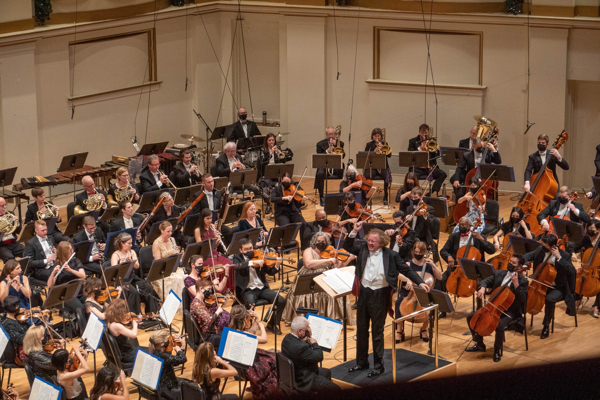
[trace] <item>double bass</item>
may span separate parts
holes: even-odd
[[[600,241],[600,237],[593,247],[586,250],[583,255],[582,259],[581,268],[577,271],[576,280],[575,293],[587,297],[594,297],[600,293],[600,253],[599,249]]]
[[[524,219],[530,226],[532,232],[536,232],[541,228],[537,220],[537,215],[548,205],[550,201],[554,199],[558,189],[558,183],[555,179],[551,170],[547,167],[552,155],[548,152],[545,162],[540,171],[532,176],[533,182],[530,187],[530,191],[523,194],[517,206],[521,208],[528,216]],[[558,150],[568,139],[568,134],[563,130],[554,143],[553,148]]]
[[[510,259],[513,255],[513,251],[510,242],[510,237],[514,234],[511,232],[504,235],[503,241],[500,253],[496,256],[489,260],[489,263],[493,265],[496,270],[507,270]]]
[[[447,280],[446,286],[447,292],[455,295],[459,297],[470,297],[475,293],[477,286],[477,282],[466,277],[462,269],[458,264],[458,258],[464,258],[477,261],[481,260],[481,253],[473,244],[473,235],[471,234],[466,245],[459,248],[455,262],[456,264],[454,270],[450,275]],[[483,223],[479,217],[477,221],[471,229],[471,233]]]
[[[531,278],[531,281],[528,290],[527,303],[526,312],[532,315],[538,314],[543,308],[545,304],[546,293],[553,283],[557,275],[557,271],[553,265],[546,261],[539,266]],[[559,240],[556,246],[560,248],[562,245],[566,245],[568,238],[566,235],[561,239]]]

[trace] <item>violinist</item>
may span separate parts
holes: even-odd
[[[391,243],[390,248],[394,251],[399,254],[402,260],[408,262],[411,258],[411,251],[414,245],[418,240],[414,232],[410,227],[408,221],[405,225],[406,213],[400,210],[398,210],[393,213],[392,217],[394,222],[394,229],[387,230],[386,233],[390,237]]]
[[[462,197],[458,199],[457,204],[461,204],[467,201],[468,207],[468,212],[465,216],[471,221],[472,226],[479,219],[484,222],[485,214],[485,205],[486,197],[483,192],[479,191],[480,187],[478,178],[472,178],[470,182],[469,191]],[[482,223],[476,230],[481,233],[486,226]],[[454,232],[458,232],[458,224],[453,231]]]
[[[249,201],[243,206],[239,221],[238,222],[238,231],[240,232],[248,230],[258,228],[262,228],[261,233],[260,240],[255,244],[259,247],[263,245],[263,241],[266,241],[268,233],[264,224],[259,215],[257,215],[256,206],[253,201]]]
[[[489,142],[484,146],[484,142],[478,137],[474,139],[471,151],[464,153],[461,160],[460,160],[455,173],[450,179],[450,181],[453,185],[456,199],[459,199],[465,195],[466,191],[464,187],[466,177],[470,170],[479,166],[479,164],[501,164],[501,158],[500,154],[494,145]],[[484,160],[483,153],[486,148],[489,150]]]
[[[15,361],[17,364],[22,363],[21,360],[27,358],[23,350],[23,341],[29,325],[17,321],[16,316],[20,311],[19,300],[17,297],[8,295],[3,301],[3,306],[6,317],[1,325],[9,336],[10,341],[9,345],[12,344],[15,350]],[[6,360],[11,362],[14,360]]]
[[[483,299],[486,293],[490,293],[502,286],[507,286],[515,296],[514,300],[508,309],[501,313],[500,319],[495,331],[494,352],[493,361],[498,362],[501,360],[505,331],[510,325],[514,326],[517,332],[522,333],[525,328],[525,312],[527,300],[528,280],[522,275],[515,271],[524,266],[525,260],[521,255],[515,254],[511,258],[508,264],[508,270],[495,270],[494,274],[481,281],[479,290],[477,292],[477,297]],[[465,352],[485,352],[486,348],[482,336],[477,333],[471,328],[470,324],[475,312],[471,312],[467,317],[467,324],[471,332],[475,346],[465,348]]]
[[[55,285],[59,285],[77,280],[85,279],[85,271],[81,263],[78,258],[74,256],[74,251],[73,246],[70,242],[64,241],[58,244],[56,262],[48,280],[48,288],[51,288]],[[83,305],[78,297],[75,297],[63,304],[65,308],[74,312],[78,308],[83,308]]]
[[[364,170],[364,174],[365,178],[373,180],[376,179],[380,179],[384,181],[384,186],[383,203],[386,207],[388,204],[388,188],[392,180],[391,169],[390,171],[388,159],[392,156],[391,151],[386,157],[386,168],[381,170],[366,168]],[[366,144],[365,148],[365,152],[380,154],[380,150],[383,145],[382,141],[383,139],[383,132],[381,128],[373,128],[371,135],[371,141]]]
[[[427,248],[425,242],[416,242],[412,248],[412,259],[407,263],[413,271],[417,273],[424,279],[426,273],[438,280],[442,279],[442,274],[437,267],[432,259],[426,258]],[[395,318],[401,318],[400,306],[402,302],[411,292],[413,284],[411,280],[401,273],[398,275],[401,287],[395,305]],[[420,339],[425,342],[429,341],[427,329],[429,324],[428,318],[425,318],[420,330]],[[397,330],[395,339],[397,343],[405,341],[404,323],[397,324]]]
[[[107,328],[106,334],[110,334],[115,338],[122,357],[121,360],[124,363],[134,363],[137,348],[131,344],[130,339],[136,339],[138,335],[138,321],[132,319],[124,299],[114,299],[107,307],[105,313]],[[140,315],[137,317],[141,320],[142,316]],[[126,327],[131,323],[131,328]]]
[[[59,208],[51,201],[46,201],[45,193],[43,188],[33,187],[31,193],[34,201],[27,206],[27,209],[24,223],[26,224],[32,221],[38,220],[38,212],[46,212],[48,207],[52,208],[52,214],[58,215]],[[48,232],[48,235],[52,236],[55,243],[58,243],[62,241],[68,240],[58,228],[58,224],[62,221],[60,216],[58,216],[53,228],[52,231]]]
[[[275,276],[279,271],[279,267],[281,263],[281,259],[277,260],[275,266],[271,267],[264,265],[264,259],[253,260],[255,252],[252,243],[249,239],[244,238],[240,240],[240,244],[239,253],[234,256],[233,262],[241,265],[235,268],[235,286],[236,297],[242,301],[247,306],[254,305],[258,299],[263,299],[275,304],[277,309],[273,314],[267,326],[268,331],[275,332],[279,335],[281,331],[279,327],[280,322],[286,303],[286,299],[276,294],[269,286],[267,279],[267,275]]]
[[[214,295],[212,283],[207,279],[202,278],[197,281],[195,286],[196,296],[192,301],[190,308],[191,315],[197,323],[201,335],[205,341],[212,341],[229,323],[230,316],[228,312],[223,310],[222,306],[218,303],[217,299],[210,305],[206,304],[209,298]]]
[[[550,202],[537,216],[537,219],[544,231],[549,231],[549,224],[548,219],[551,217],[567,218],[574,222],[588,224],[591,220],[589,214],[585,212],[581,203],[572,200],[573,194],[572,190],[566,186],[562,186],[559,190],[558,197]]]
[[[296,315],[296,310],[301,307],[310,308],[317,308],[322,316],[332,319],[343,320],[343,307],[346,307],[346,314],[348,317],[348,325],[353,326],[355,325],[350,303],[347,298],[345,304],[342,297],[333,301],[329,295],[324,292],[312,294],[296,295],[295,293],[296,287],[299,277],[303,275],[327,271],[329,269],[345,267],[355,258],[354,254],[347,258],[343,261],[336,257],[333,247],[327,234],[320,232],[315,233],[310,242],[310,246],[303,252],[304,265],[298,272],[293,285],[286,299],[287,303],[283,315],[286,325],[289,326]],[[348,254],[347,252],[342,250],[342,252]]]
[[[190,294],[191,298],[195,298],[197,293],[195,287],[196,283],[201,277],[201,273],[207,271],[205,270],[213,265],[205,265],[201,255],[194,255],[189,259],[190,271],[189,275],[185,278],[184,283]],[[229,266],[228,264],[223,267],[224,272],[224,279],[222,280],[217,276],[223,274],[221,272],[213,274],[213,278],[212,282],[215,288],[218,293],[223,293],[224,290],[229,279]]]
[[[82,291],[85,297],[84,307],[89,318],[89,314],[94,313],[100,320],[105,320],[105,308],[104,304],[100,304],[98,300],[103,294],[102,286],[102,282],[100,278],[89,277],[84,280]],[[120,286],[116,288],[116,298],[121,298],[122,289]]]
[[[545,339],[549,337],[549,325],[554,315],[556,303],[564,299],[567,308],[566,313],[570,316],[574,316],[576,311],[574,295],[575,289],[576,271],[571,261],[571,255],[567,252],[558,248],[558,239],[554,234],[546,233],[541,236],[540,242],[543,245],[535,250],[524,255],[525,260],[533,262],[534,272],[546,263],[553,265],[557,273],[552,288],[547,289],[545,300],[545,313],[543,321],[543,328],[540,338]]]
[[[424,191],[420,186],[416,186],[411,191],[411,197],[412,205],[408,207],[406,219],[418,239],[425,242],[434,249],[438,248],[434,240],[439,238],[439,219],[433,215],[434,210],[432,206],[426,205],[426,210],[416,210],[416,207],[422,202]],[[437,253],[437,249],[433,252]]]
[[[349,212],[350,212],[360,205],[359,203],[355,202],[355,197],[352,192],[348,192],[343,195],[342,200],[342,205],[338,212],[338,217],[336,221],[337,222],[345,227],[348,231],[352,231],[354,224],[359,220],[350,216]]]
[[[435,192],[437,197],[439,196],[439,192],[443,183],[447,176],[447,175],[444,171],[437,167],[437,159],[440,155],[440,150],[430,151],[429,152],[428,145],[430,138],[430,128],[426,123],[419,126],[419,135],[409,141],[408,151],[428,152],[428,167],[416,167],[413,171],[419,179],[429,179],[434,182],[431,193],[427,193],[427,197],[431,196]]]
[[[358,172],[353,165],[349,164],[347,168],[343,179],[340,183],[340,193],[346,193],[351,192],[360,191],[361,195],[361,204],[366,206],[367,200],[366,196],[368,191],[362,190],[363,183],[362,180],[358,179]]]
[[[64,349],[57,349],[52,356],[52,364],[57,370],[58,383],[64,388],[67,400],[84,400],[86,392],[84,384],[80,377],[91,370],[90,369],[87,363],[87,352],[77,347],[73,347],[74,353],[74,357],[77,357],[79,361],[79,367],[74,371],[69,371],[69,352]]]
[[[22,269],[20,263],[13,259],[12,259],[5,262],[2,275],[6,278],[0,282],[0,302],[4,300],[7,296],[13,296],[19,299],[19,304],[21,308],[26,309],[30,308],[31,289],[29,283],[29,279],[22,274]]]
[[[222,394],[220,387],[220,379],[238,376],[238,371],[231,365],[222,359],[215,353],[214,346],[210,343],[204,342],[196,350],[192,375],[192,380],[196,382],[203,390],[207,399],[215,400],[235,400],[239,398],[236,394]]]
[[[405,176],[403,185],[399,188],[395,199],[398,204],[399,202],[399,209],[406,212],[409,206],[413,205],[411,197],[411,192],[413,188],[419,186],[419,181],[417,175],[413,172],[408,172]]]
[[[104,367],[99,370],[95,380],[95,384],[90,393],[89,400],[129,400],[129,394],[126,382],[126,374],[121,370],[117,375],[111,367]]]
[[[565,159],[560,154],[557,149],[552,148],[551,150],[547,150],[548,144],[551,142],[547,134],[540,134],[537,139],[537,145],[538,151],[530,155],[529,154],[527,165],[524,174],[524,190],[529,193],[530,187],[530,181],[532,176],[540,171],[546,162],[546,157],[551,157],[546,167],[552,171],[554,178],[558,185],[559,181],[556,171],[556,165],[560,166],[564,170],[569,170],[569,165]]]
[[[517,235],[529,239],[533,239],[533,235],[530,231],[530,227],[528,223],[523,220],[524,214],[522,209],[518,207],[513,207],[511,211],[510,218],[507,222],[503,223],[498,231],[493,238],[496,251],[499,251],[501,247],[499,240],[500,237],[504,235],[510,235],[508,234]]]
[[[384,327],[388,309],[392,309],[391,300],[391,294],[397,289],[398,273],[402,274],[428,292],[430,287],[424,283],[420,276],[401,260],[399,255],[386,247],[389,243],[389,237],[382,231],[378,229],[371,230],[366,238],[366,244],[355,245],[355,239],[364,222],[360,221],[356,223],[352,231],[344,242],[344,249],[357,256],[355,274],[360,282],[360,290],[357,302],[357,337],[356,366],[350,368],[349,372],[369,369],[368,353],[369,347],[369,328],[371,324],[374,364],[374,368],[367,376],[372,377],[381,375],[384,371],[383,359],[384,353]]]
[[[43,326],[31,326],[27,331],[23,340],[23,351],[27,357],[28,363],[32,370],[33,374],[47,381],[51,382],[53,378],[57,376],[56,369],[52,364],[52,354],[44,350],[43,341],[46,330]],[[61,343],[64,347],[64,342],[61,338]]]
[[[97,229],[94,217],[90,216],[85,216],[82,221],[83,229],[73,236],[73,243],[75,244],[86,241],[92,241],[92,247],[90,256],[83,265],[83,267],[86,271],[86,273],[93,274],[97,276],[101,276],[101,264],[103,260],[104,252],[106,244],[106,238],[102,229]]]
[[[577,243],[573,248],[573,254],[572,259],[576,261],[578,257],[574,254],[581,252],[582,256],[581,259],[583,259],[583,254],[589,249],[594,247],[600,238],[600,220],[593,219],[588,225],[586,229],[586,233],[580,242]],[[595,318],[599,318],[600,301],[600,295],[596,295],[595,301],[593,305],[592,316]],[[576,297],[578,308],[582,297],[581,295],[575,294],[575,299]],[[580,267],[577,272],[580,273],[581,271]]]
[[[285,173],[281,178],[281,183],[275,187],[271,194],[271,201],[274,205],[275,222],[277,226],[283,226],[292,223],[303,223],[305,220],[301,213],[301,209],[304,203],[304,198],[301,202],[294,198],[293,193],[287,195],[288,191],[292,191],[291,187],[293,183],[289,173]],[[302,188],[297,187],[299,191]]]
[[[314,184],[314,189],[318,190],[319,197],[321,206],[324,206],[324,190],[326,173],[331,175],[331,179],[342,179],[344,173],[344,169],[335,169],[327,171],[323,168],[318,168],[316,172]],[[340,140],[338,145],[336,138],[336,132],[334,126],[328,126],[325,133],[326,138],[320,141],[316,145],[316,154],[332,154],[335,147],[339,145],[343,149],[344,147],[344,142]],[[346,156],[343,153],[342,159]]]
[[[168,330],[161,330],[155,331],[150,336],[148,349],[150,353],[154,354],[163,360],[163,366],[161,372],[159,383],[159,387],[161,392],[161,399],[176,400],[180,400],[180,388],[181,380],[176,377],[174,367],[185,364],[187,361],[186,353],[183,349],[183,339],[170,339]],[[172,350],[175,350],[176,354],[172,355]]]

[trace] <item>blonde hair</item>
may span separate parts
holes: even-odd
[[[125,172],[128,172],[128,168],[124,167],[120,167],[116,170],[115,174],[116,178],[118,178],[122,176]]]
[[[31,326],[27,331],[24,337],[23,342],[23,352],[27,355],[34,351],[43,351],[42,339],[44,334],[44,326]]]
[[[70,242],[66,241],[63,241],[58,244],[56,252],[56,263],[61,265],[68,261],[69,260],[70,254],[69,254],[72,248],[73,250],[73,247]]]
[[[157,345],[163,347],[165,342],[166,342],[169,335],[169,332],[166,330],[162,330],[158,331],[154,331],[151,335],[149,341],[148,349],[150,353],[154,353]]]
[[[168,221],[163,221],[159,226],[161,232],[163,232],[170,226],[172,226],[170,222]]]
[[[381,230],[376,228],[369,231],[369,235],[373,235],[374,234],[378,236],[379,240],[379,244],[381,248],[386,247],[388,246],[390,242],[390,238],[386,233]]]

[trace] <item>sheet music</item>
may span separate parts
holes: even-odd
[[[87,339],[87,343],[95,352],[98,348],[104,332],[105,323],[95,314],[91,312],[84,332],[81,337],[83,340]]]
[[[50,383],[36,376],[32,385],[29,397],[33,399],[40,400],[57,400],[61,398],[62,390],[61,388]]]
[[[347,275],[351,275],[340,271],[336,269],[332,269],[324,272],[325,278],[324,276],[323,281],[331,287],[336,293],[341,294],[350,292],[352,290],[352,286],[354,279],[352,276],[350,281]]]
[[[10,338],[8,334],[2,326],[0,324],[0,354],[4,354],[6,347],[9,342]]]
[[[316,339],[319,346],[330,350],[334,349],[338,341],[340,333],[343,327],[342,322],[317,315],[309,313],[307,315],[307,319],[311,328],[313,338]]]
[[[172,289],[170,291],[160,310],[159,316],[167,326],[170,325],[174,317],[175,316],[182,301],[175,293]]]
[[[133,380],[153,390],[157,389],[164,361],[159,357],[158,357],[147,352],[138,347],[131,376]]]
[[[247,366],[252,366],[254,361],[255,355],[257,349],[258,341],[257,337],[253,335],[228,328],[224,328],[218,353],[221,358]]]

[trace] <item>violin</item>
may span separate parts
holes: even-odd
[[[539,266],[531,278],[532,281],[528,288],[527,303],[526,312],[532,315],[538,314],[543,308],[545,304],[546,293],[553,283],[557,275],[557,271],[553,265],[546,261]],[[568,238],[566,235],[557,242],[557,248],[567,244]]]
[[[146,320],[151,320],[156,318],[154,314],[150,312],[140,318],[136,313],[131,312],[128,314],[126,314],[122,324],[131,329],[132,325],[133,322],[137,322],[139,324]]]
[[[334,238],[338,239],[342,236],[346,236],[347,232],[345,228],[343,227],[338,223],[333,221],[329,221],[327,226],[322,228],[322,232],[326,233],[330,233]]]
[[[260,261],[260,260],[264,261],[264,266],[270,267],[274,267],[279,259],[289,263],[294,264],[296,261],[290,258],[285,258],[277,257],[277,253],[273,251],[269,252],[265,252],[259,249],[254,249],[254,256],[250,261]],[[262,266],[254,264],[253,267],[259,268]]]
[[[314,204],[318,204],[313,200],[307,197],[305,191],[301,189],[299,189],[297,185],[291,184],[288,189],[284,189],[283,192],[283,197],[292,196],[294,201],[295,200],[301,202],[304,200],[308,200]]]
[[[458,259],[465,258],[478,261],[481,260],[481,253],[473,244],[474,236],[471,234],[466,245],[459,248],[455,261],[456,263],[454,270],[447,279],[446,287],[448,292],[454,294],[459,297],[470,297],[475,293],[477,285],[476,281],[467,278],[462,269],[458,264]],[[471,229],[471,233],[478,227],[482,225],[482,221],[479,217],[477,221]]]
[[[108,286],[108,288],[104,289],[102,289],[100,294],[96,299],[97,302],[102,305],[103,304],[108,300],[110,294],[111,301],[117,298],[118,294],[118,291],[112,286]]]
[[[10,385],[7,386],[7,389],[2,389],[3,396],[3,400],[14,400],[18,397],[14,388],[14,385],[11,381]]]
[[[251,328],[254,323],[256,319],[256,317],[251,315],[248,312],[245,318],[244,328],[247,330]],[[252,305],[248,311],[252,311],[254,309],[254,305]]]
[[[168,343],[165,349],[166,353],[171,353],[175,345],[181,346],[182,342],[182,338],[187,338],[188,334],[187,333],[179,336],[170,335],[167,340],[168,340]]]
[[[581,269],[577,272],[576,281],[575,293],[579,294],[586,297],[594,297],[600,293],[600,253],[599,249],[600,243],[600,239],[598,239],[593,247],[586,250],[583,255],[581,265]]]
[[[377,220],[381,222],[386,222],[380,215],[374,214],[372,210],[368,208],[363,208],[361,204],[355,201],[353,209],[346,205],[346,211],[348,215],[352,218],[356,218],[359,220],[367,220],[372,218]]]
[[[23,323],[32,318],[39,319],[45,318],[47,320],[51,314],[51,310],[43,310],[39,307],[34,307],[30,309],[32,310],[26,309],[22,309],[22,311],[14,317],[18,322]]]
[[[207,307],[211,307],[215,302],[221,307],[227,302],[228,298],[229,297],[221,294],[211,294],[206,299],[205,297],[204,302]]]
[[[360,189],[367,192],[366,198],[368,199],[372,197],[372,195],[382,190],[380,187],[377,187],[373,186],[373,180],[367,178],[363,175],[361,174],[356,176],[356,181],[360,181],[361,185]]]
[[[67,366],[67,371],[71,372],[75,372],[80,366],[81,362],[79,358],[76,354],[74,348],[72,348],[69,354],[69,360]],[[81,343],[80,351],[82,351],[87,345],[87,339],[84,339]]]
[[[347,261],[351,254],[347,252],[340,250],[335,249],[333,246],[329,245],[326,249],[320,252],[320,256],[323,258],[336,258],[341,261],[343,262]]]
[[[218,265],[210,266],[205,266],[200,274],[201,279],[202,278],[209,278],[216,275],[216,274],[223,273],[225,268],[225,265],[221,264],[216,264]],[[226,266],[231,266],[234,264],[230,265],[229,264]]]
[[[46,344],[44,344],[43,349],[48,353],[52,353],[56,350],[63,348],[63,347],[62,343],[57,339],[51,338],[47,340]]]

